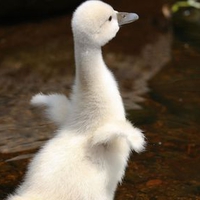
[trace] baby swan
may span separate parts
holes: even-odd
[[[36,155],[30,164],[26,175],[24,181],[16,191],[14,195],[9,196],[6,200],[113,200],[115,191],[118,183],[122,180],[131,150],[138,152],[144,150],[145,141],[142,132],[126,120],[124,108],[117,84],[112,74],[106,66],[102,58],[101,47],[113,38],[119,30],[119,26],[134,21],[139,17],[135,14],[121,13],[117,12],[109,5],[100,1],[90,0],[80,5],[74,13],[72,20],[72,26],[75,48],[76,76],[72,94],[69,100],[63,95],[54,94],[49,95],[38,94],[32,98],[31,103],[35,105],[43,105],[47,106],[47,113],[50,119],[59,125],[59,129],[55,137],[48,141]]]

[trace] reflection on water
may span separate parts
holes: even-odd
[[[148,82],[153,77],[170,61],[171,57],[171,33],[159,34],[156,41],[144,45],[139,55],[129,55],[127,56],[123,54],[121,55],[111,54],[107,54],[106,57],[107,62],[112,69],[112,66],[115,70],[115,74],[118,80],[120,80],[119,85],[120,83],[122,94],[126,108],[127,109],[140,109],[141,107],[140,105],[135,103],[143,102],[144,100],[143,96],[149,91]]]
[[[128,117],[131,121],[144,130],[148,140],[147,151],[139,155],[134,153],[131,158],[123,185],[119,187],[116,198],[117,200],[146,199],[179,199],[183,200],[194,199],[200,199],[200,142],[199,135],[200,125],[199,121],[200,115],[200,102],[199,98],[200,90],[200,52],[188,44],[174,39],[171,31],[161,31],[157,24],[153,23],[146,18],[141,18],[135,25],[124,28],[115,40],[104,49],[105,60],[117,77],[125,104],[128,111]],[[66,16],[34,24],[30,23],[0,28],[0,85],[0,178],[0,199],[2,199],[16,187],[23,175],[30,159],[43,143],[54,135],[55,127],[47,122],[41,114],[40,110],[30,107],[29,102],[32,95],[40,91],[47,92],[59,92],[69,94],[74,74],[73,53],[73,43],[69,27],[70,17]],[[134,43],[138,46],[133,48]]]
[[[146,44],[138,55],[130,56],[132,55],[116,54],[108,52],[105,56],[106,64],[114,71],[120,86],[126,109],[141,109],[139,103],[144,101],[144,95],[149,91],[148,82],[157,72],[161,70],[170,59],[171,53],[171,37],[170,33],[158,35],[157,41]],[[29,105],[30,91],[26,91],[29,93],[21,95],[19,101],[12,96],[8,97],[6,93],[5,96],[1,96],[2,106],[2,112],[6,113],[6,117],[2,114],[1,138],[0,147],[0,151],[4,153],[8,153],[21,151],[38,148],[44,143],[42,142],[52,136],[52,126],[46,124],[46,120],[41,117],[41,113],[35,113],[39,110],[34,110]],[[35,80],[30,80],[33,75],[29,74],[29,86],[26,86],[25,90],[32,89],[32,84],[38,84],[38,88],[36,92],[45,91],[43,83],[35,83],[37,79]],[[46,90],[49,92],[56,91],[59,87],[58,83],[50,83],[48,82]],[[20,56],[22,60],[20,64],[22,69],[25,62],[29,62],[25,58],[28,57],[29,61],[31,60],[30,55],[22,51]],[[1,63],[4,68],[10,68],[6,65],[11,65],[16,64],[16,59],[10,63],[10,56]],[[70,86],[71,82],[66,81],[64,76],[55,75],[64,83]],[[7,78],[4,83],[7,87],[2,89],[4,93],[8,90],[8,88],[7,84],[14,84],[8,82]],[[65,50],[72,56],[73,48]],[[14,92],[21,89],[23,82],[19,85],[19,89],[13,88]],[[72,80],[74,75],[70,72],[70,80]],[[13,69],[9,69],[9,73],[13,73]],[[38,51],[36,54],[31,56],[37,57]],[[3,72],[4,77],[8,71]],[[22,71],[20,75],[23,76],[24,71]],[[52,84],[54,88],[51,90]],[[30,54],[33,52],[27,52]],[[36,62],[40,62],[40,59]],[[47,127],[51,127],[48,130]],[[63,86],[63,89],[58,91],[64,90]],[[73,56],[70,57],[73,59]]]

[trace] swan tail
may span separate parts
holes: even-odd
[[[127,121],[118,121],[114,123],[109,123],[103,126],[96,131],[93,136],[92,143],[94,145],[108,144],[110,143],[117,138],[121,137],[126,138],[128,143],[129,143],[131,149],[137,152],[137,153],[141,152],[145,149],[145,145],[146,143],[145,138],[141,130],[137,128],[133,127],[131,123]]]
[[[66,122],[67,112],[70,105],[70,103],[66,96],[61,94],[55,94],[45,95],[41,93],[40,94],[36,94],[36,95],[32,97],[31,102],[32,105],[37,106],[46,106],[45,115],[46,113],[47,118],[54,122],[55,123],[60,126],[64,124]]]

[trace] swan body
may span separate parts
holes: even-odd
[[[47,117],[59,126],[56,136],[48,141],[36,155],[30,164],[26,175],[24,181],[16,191],[14,195],[10,195],[6,200],[109,200],[113,200],[117,184],[122,180],[131,150],[138,152],[143,151],[145,143],[144,136],[141,131],[133,126],[125,117],[125,112],[124,108],[117,84],[112,74],[108,69],[103,60],[101,51],[101,47],[114,37],[119,29],[119,25],[134,21],[138,16],[134,14],[121,14],[116,11],[109,5],[100,1],[91,0],[87,1],[80,5],[74,13],[72,20],[72,26],[75,48],[76,77],[70,100],[63,95],[57,94],[48,95],[38,94],[32,98],[31,103],[37,106],[46,106]]]

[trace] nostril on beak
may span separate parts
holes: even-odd
[[[131,23],[137,20],[138,18],[139,20],[139,16],[135,13],[120,12],[118,12],[117,15],[118,22],[119,26],[126,24]]]

